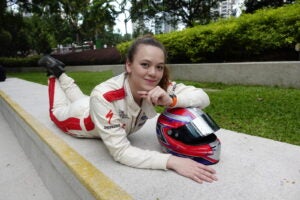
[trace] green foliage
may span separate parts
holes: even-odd
[[[1,27],[0,29],[0,42],[1,46],[0,51],[0,55],[8,55],[8,52],[7,51],[10,47],[12,39],[12,36],[9,31],[3,30]]]
[[[18,56],[16,55],[26,56],[32,52],[39,54],[44,53],[48,54],[59,44],[70,44],[74,43],[81,45],[84,41],[88,41],[101,38],[103,44],[107,44],[111,46],[115,45],[117,41],[113,34],[113,26],[117,13],[115,9],[114,0],[96,0],[92,1],[72,0],[60,0],[56,1],[48,0],[37,0],[33,1],[29,0],[15,1],[10,0],[0,3],[0,44],[1,42],[0,56]],[[11,12],[9,7],[13,5],[17,5],[19,9]],[[32,15],[24,15],[28,13]]]
[[[107,70],[109,71],[95,72],[83,72],[85,71],[77,72],[68,72],[68,75],[73,78],[80,87],[83,93],[89,95],[92,89],[97,85],[113,76],[113,74],[111,70]],[[47,78],[43,72],[21,72],[23,73],[15,72],[9,72],[7,75],[10,77],[17,77],[26,80],[38,83],[45,85],[47,85]]]
[[[84,10],[83,14],[83,18],[82,31],[85,38],[90,40],[94,38],[96,33],[96,39],[106,40],[108,33],[107,29],[111,29],[112,30],[114,25],[115,25],[115,19],[117,14],[115,10],[114,6],[111,5],[112,0],[105,0],[107,1],[99,0],[95,0],[90,3],[90,5]],[[107,44],[111,45],[111,43],[106,42],[108,41],[102,41],[106,44]],[[113,31],[110,31],[111,35]]]
[[[126,57],[127,51],[129,47],[132,43],[132,41],[128,41],[130,42],[124,42],[117,45],[117,47],[116,47],[119,52],[120,52],[121,56],[121,60],[124,61],[125,61]]]
[[[216,16],[211,12],[211,8],[215,7],[223,0],[188,0],[190,1],[182,0],[172,0],[167,1],[147,0],[131,0],[131,6],[130,13],[132,21],[138,21],[140,20],[148,22],[154,19],[157,23],[156,26],[166,21],[171,24],[175,27],[179,24],[183,24],[187,27],[192,27],[198,24],[206,24]],[[137,24],[137,29],[141,28],[139,34],[141,34],[145,28],[143,24]]]
[[[35,50],[38,54],[44,53],[46,54],[52,52],[51,47],[55,46],[56,42],[55,38],[56,38],[55,32],[53,32],[50,24],[55,23],[53,22],[54,18],[38,17],[37,15],[33,15],[32,17],[24,19],[26,24],[26,32],[28,36],[30,39],[30,44],[31,48]],[[59,28],[59,24],[58,27],[56,28]]]
[[[76,83],[79,82],[80,87],[84,94],[89,95],[94,87],[102,82],[103,82],[112,77],[113,75],[112,71],[110,70],[106,71],[100,72],[69,72],[68,75],[69,75],[76,80]]]
[[[0,30],[0,44],[1,42],[0,56],[13,56],[18,54],[22,56],[26,56],[29,52],[30,47],[29,46],[29,39],[26,34],[25,29],[25,24],[21,15],[17,13],[1,13],[0,22],[1,25]]]
[[[248,13],[252,13],[257,10],[260,9],[265,8],[274,7],[274,8],[283,6],[285,4],[289,4],[294,2],[296,0],[258,0],[245,0],[244,3],[244,4],[246,8],[245,12]]]
[[[38,66],[37,63],[40,58],[40,56],[31,56],[29,57],[24,57],[26,58],[18,57],[0,57],[0,64],[7,68],[14,67],[20,68],[23,67],[36,67]]]
[[[255,14],[245,14],[238,18],[223,19],[207,25],[198,26],[181,31],[177,31],[167,34],[155,35],[165,46],[168,52],[170,63],[193,62],[238,61],[265,60],[272,55],[271,59],[276,59],[277,54],[282,53],[291,55],[293,59],[298,59],[294,49],[295,44],[300,41],[300,4],[296,3],[275,9],[266,9],[257,11]],[[127,48],[130,43],[124,43],[117,46],[117,47],[124,57]]]
[[[279,9],[260,10],[253,15],[244,15],[238,20],[239,26],[239,35],[241,38],[241,43],[246,46],[246,50],[250,50],[253,52],[258,53],[266,49],[275,49],[281,47],[292,47],[297,42],[296,40],[299,36],[299,31],[298,33],[300,16],[299,14],[300,10],[300,4],[295,4],[295,5],[278,8]]]

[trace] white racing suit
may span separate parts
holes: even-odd
[[[54,78],[49,78],[49,90],[50,116],[53,122],[62,130],[68,134],[78,137],[100,137],[115,160],[126,165],[139,168],[166,169],[166,165],[170,155],[154,151],[140,149],[131,145],[127,137],[130,134],[140,129],[148,119],[155,117],[157,114],[153,106],[144,100],[141,107],[136,104],[131,93],[126,74],[123,73],[96,86],[89,97],[83,94],[75,83],[73,79],[64,74],[60,75],[59,80]],[[173,82],[168,85],[168,94],[175,94],[177,98],[177,104],[173,107],[196,107],[203,108],[209,105],[209,97],[202,89]]]

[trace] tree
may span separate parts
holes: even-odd
[[[117,0],[31,0],[0,0],[0,40],[2,49],[0,51],[0,55],[17,55],[17,52],[24,54],[30,50],[30,47],[39,53],[47,53],[51,52],[51,48],[55,47],[59,44],[64,44],[76,42],[81,44],[85,40],[95,40],[99,38],[105,43],[115,45],[117,40],[119,41],[121,37],[113,35],[113,31],[114,21],[118,13],[113,3],[118,2]]]
[[[184,24],[188,27],[192,27],[199,24],[205,24],[209,23],[212,18],[211,13],[211,8],[217,6],[218,2],[220,2],[220,0],[175,0],[173,1],[169,0],[167,1],[163,1],[163,6],[164,12],[168,13],[172,16],[176,16],[178,17],[178,21],[183,23]]]
[[[81,40],[80,36],[82,35],[80,27],[82,25],[80,24],[83,19],[83,14],[89,5],[89,0],[65,0],[60,2],[61,6],[61,10],[62,14],[65,14],[65,17],[71,26],[73,30],[76,34],[76,41],[78,44]]]
[[[8,12],[4,12],[1,17],[2,21],[1,20],[0,37],[1,46],[0,55],[3,56],[13,56],[19,54],[23,56],[27,55],[29,53],[30,47],[29,39],[25,31],[25,23],[24,23],[22,15],[18,14],[19,13]]]
[[[209,23],[212,18],[211,9],[217,5],[222,0],[132,0],[131,17],[134,22],[135,21],[143,20],[145,21],[150,20],[156,18],[156,20],[168,22],[170,24],[174,24],[183,23],[187,27],[192,27],[199,24],[205,24]]]
[[[244,4],[246,8],[245,11],[245,13],[255,13],[253,12],[259,9],[265,8],[272,7],[274,8],[283,6],[285,4],[290,4],[296,1],[294,0],[245,0]]]
[[[112,33],[113,31],[113,27],[115,24],[115,19],[117,15],[117,11],[116,11],[114,6],[110,3],[114,2],[111,0],[94,0],[87,8],[83,13],[83,18],[82,29],[85,30],[85,38],[91,40],[96,39],[94,40],[101,39],[103,44],[105,42],[104,41],[107,36],[106,32]]]
[[[0,28],[0,41],[1,45],[0,52],[0,56],[9,56],[11,55],[9,51],[10,45],[11,45],[12,37],[10,33],[6,30],[2,28]]]
[[[51,20],[46,20],[43,16],[41,19],[41,17],[37,15],[33,15],[33,16],[25,18],[26,28],[28,37],[30,38],[30,42],[31,48],[37,52],[38,54],[43,53],[51,53],[51,47],[53,47],[58,43],[55,39],[55,33],[52,31]]]
[[[51,53],[51,47],[55,47],[57,43],[64,40],[60,33],[68,27],[69,28],[68,32],[72,34],[70,26],[64,22],[68,20],[63,20],[61,8],[62,10],[62,5],[59,1],[41,0],[9,0],[0,4],[0,8],[3,11],[0,19],[1,27],[5,30],[1,32],[4,33],[3,37],[8,37],[9,36],[12,38],[10,44],[4,43],[7,46],[5,54],[1,53],[1,55],[8,56],[15,56],[18,54],[25,56],[32,50],[34,50],[38,53]],[[69,35],[64,32],[65,37]]]
[[[125,37],[128,33],[127,26],[128,21],[131,19],[130,13],[130,9],[128,8],[129,2],[128,0],[120,0],[118,6],[119,4],[119,10],[118,14],[122,13],[122,15],[123,13],[125,17],[124,21],[125,29]]]

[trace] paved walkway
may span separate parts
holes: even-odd
[[[45,186],[37,173],[34,168],[32,164],[22,149],[4,117],[0,111],[0,138],[1,136],[0,145],[0,200],[53,200],[51,195]]]
[[[10,78],[6,81],[0,84],[0,89],[8,95],[14,101],[25,109],[25,111],[31,114],[74,149],[135,199],[140,200],[179,200],[183,199],[196,200],[202,199],[225,200],[238,199],[245,200],[262,199],[295,200],[300,198],[300,147],[263,138],[252,136],[223,129],[216,133],[222,142],[221,161],[212,167],[216,170],[219,181],[211,184],[207,183],[202,184],[198,184],[171,171],[136,169],[125,166],[114,162],[109,154],[100,140],[82,139],[76,139],[64,134],[51,123],[48,116],[47,88],[48,87],[14,78]],[[132,135],[130,139],[133,145],[146,149],[156,150],[160,151],[155,134],[155,120],[151,120],[137,133]]]

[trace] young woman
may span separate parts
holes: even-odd
[[[49,77],[49,86],[50,116],[52,120],[60,129],[69,134],[78,137],[100,137],[115,160],[126,165],[139,168],[160,169],[166,170],[170,169],[175,171],[179,174],[200,183],[204,181],[209,182],[216,181],[215,171],[210,167],[199,163],[188,158],[184,158],[158,152],[140,149],[132,146],[127,138],[128,135],[135,132],[141,128],[147,120],[156,116],[157,114],[154,109],[155,105],[170,107],[196,107],[203,108],[209,105],[209,96],[201,89],[169,81],[169,73],[168,69],[165,65],[167,55],[163,45],[151,36],[146,36],[137,39],[129,48],[125,67],[125,72],[102,83],[95,87],[92,92],[90,97],[84,95],[71,78],[67,76],[58,61],[50,57],[44,57],[39,62],[40,65],[46,66],[47,70],[54,75]]]

